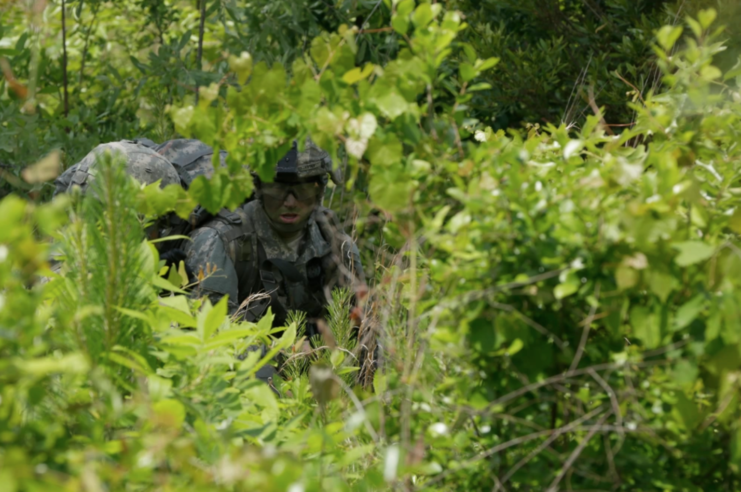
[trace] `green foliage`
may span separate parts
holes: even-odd
[[[229,151],[228,167],[183,194],[136,189],[113,162],[103,163],[98,187],[89,197],[64,197],[36,207],[12,195],[0,202],[0,441],[0,489],[21,490],[48,488],[131,490],[738,490],[741,453],[738,389],[741,341],[739,279],[741,95],[737,71],[722,71],[712,60],[724,48],[710,10],[696,13],[679,32],[674,25],[659,30],[653,51],[663,87],[629,102],[636,123],[617,136],[610,133],[598,109],[577,128],[552,125],[504,131],[480,123],[470,94],[484,94],[483,78],[506,69],[507,54],[473,50],[461,15],[441,3],[386,2],[398,50],[397,57],[365,63],[353,26],[318,34],[284,64],[263,54],[226,56],[217,83],[201,89],[198,104],[174,94],[169,114],[177,130]],[[323,338],[305,344],[305,318],[292,313],[289,326],[273,331],[270,315],[255,324],[228,320],[225,305],[190,299],[162,276],[155,249],[142,238],[141,225],[161,214],[193,199],[210,209],[238,205],[251,189],[244,163],[265,177],[293,139],[309,135],[346,167],[346,185],[329,190],[352,214],[373,289],[361,303],[364,316],[354,340],[347,292],[335,292]],[[284,378],[266,385],[254,380],[256,371],[275,357],[284,367]],[[355,378],[369,353],[378,358],[377,371]],[[65,256],[59,276],[45,263],[52,250]]]

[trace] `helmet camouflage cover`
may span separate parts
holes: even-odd
[[[153,150],[143,145],[130,141],[120,141],[102,144],[98,146],[85,156],[79,164],[71,179],[70,187],[79,186],[84,192],[96,174],[96,164],[98,157],[108,153],[112,155],[122,155],[126,161],[126,172],[141,183],[148,185],[160,180],[160,186],[164,187],[171,184],[180,184],[180,177],[171,163]]]
[[[307,138],[304,150],[299,152],[297,143],[295,140],[292,148],[278,163],[276,169],[276,178],[284,177],[298,179],[304,179],[316,177],[323,177],[328,174],[332,174],[332,160],[329,154],[318,146],[309,138]],[[336,181],[334,174],[333,181]]]

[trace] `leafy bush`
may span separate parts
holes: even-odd
[[[141,225],[165,211],[162,198],[173,190],[138,189],[124,178],[116,162],[103,162],[99,189],[90,197],[71,196],[36,206],[12,195],[0,202],[0,389],[0,487],[4,490],[70,489],[113,490],[737,490],[740,464],[739,399],[739,192],[740,71],[721,72],[711,61],[722,48],[712,9],[687,19],[688,34],[673,25],[659,29],[654,53],[663,75],[664,91],[644,94],[628,107],[637,114],[635,126],[611,135],[598,107],[577,132],[564,126],[502,131],[479,125],[463,128],[474,83],[497,64],[456,40],[464,26],[460,14],[433,3],[394,2],[391,26],[401,37],[398,57],[384,65],[357,65],[356,31],[348,26],[313,39],[307,56],[296,57],[288,71],[283,65],[253,62],[247,55],[229,57],[229,80],[202,88],[198,104],[173,104],[170,114],[177,130],[229,151],[228,168],[193,183],[188,196],[209,209],[238,205],[251,189],[243,163],[264,175],[293,139],[308,134],[347,165],[347,186],[331,191],[331,197],[348,195],[372,284],[361,331],[375,333],[379,367],[366,387],[351,384],[361,362],[351,346],[308,347],[300,337],[300,315],[276,340],[269,317],[255,324],[227,320],[225,304],[189,299],[176,275],[162,279],[156,249],[142,238]],[[278,352],[287,361],[286,380],[273,382],[281,397],[251,376]],[[336,292],[329,326],[337,342],[347,338],[345,295]],[[46,264],[51,241],[66,257],[57,275]],[[267,353],[246,350],[257,342],[269,346]]]

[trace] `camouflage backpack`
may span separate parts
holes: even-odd
[[[144,138],[111,142],[99,145],[78,163],[72,166],[56,179],[54,195],[70,191],[74,186],[78,186],[84,191],[95,176],[95,165],[96,157],[105,151],[122,153],[127,158],[127,172],[145,185],[161,180],[161,186],[177,183],[187,190],[196,177],[203,175],[209,178],[213,175],[213,149],[201,141],[193,139],[175,139],[159,144]],[[160,219],[156,233],[158,237],[177,235],[187,236],[190,232],[214,217],[199,206],[192,212],[189,220],[184,220],[172,213]],[[182,247],[182,240],[157,243],[161,253]],[[226,152],[222,151],[220,155],[221,165],[225,166]]]

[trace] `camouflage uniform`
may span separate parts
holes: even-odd
[[[332,211],[317,205],[303,229],[303,234],[297,249],[288,247],[266,214],[258,183],[257,200],[244,204],[233,212],[223,211],[213,220],[191,234],[191,241],[184,248],[187,255],[186,263],[194,273],[215,271],[199,284],[196,293],[208,295],[214,302],[225,295],[229,296],[230,311],[234,313],[253,294],[266,293],[271,296],[250,303],[241,310],[247,320],[258,320],[270,305],[275,316],[274,326],[282,326],[289,310],[305,311],[309,319],[322,317],[334,287],[348,287],[354,292],[366,285],[358,250],[351,238],[343,233]],[[331,172],[331,161],[326,153],[308,140],[305,151],[298,153],[295,147],[278,164],[275,176],[289,175],[299,180],[322,177],[325,185],[327,173]]]
[[[164,143],[154,148],[157,152],[173,164],[177,170],[181,178],[183,186],[187,189],[196,177],[202,175],[210,179],[213,175],[214,170],[212,162],[214,152],[212,148],[199,140],[193,139],[176,139]],[[220,161],[222,166],[227,166],[225,161],[227,153],[224,151],[220,151]]]
[[[170,162],[150,148],[140,143],[124,140],[99,145],[89,153],[78,163],[68,169],[55,180],[55,196],[62,192],[69,192],[75,186],[79,186],[84,192],[96,174],[95,168],[97,159],[105,152],[122,155],[126,160],[126,167],[127,173],[135,178],[141,183],[148,184],[161,180],[161,186],[164,187],[170,184],[180,184],[180,178],[176,170]]]
[[[259,201],[251,201],[233,212],[223,211],[212,221],[191,234],[192,241],[185,246],[187,257],[186,262],[193,272],[215,271],[198,285],[198,294],[208,295],[214,303],[224,295],[229,295],[230,312],[234,313],[243,302],[254,294],[265,292],[271,294],[270,298],[253,302],[244,308],[245,319],[253,321],[259,319],[270,305],[276,317],[274,326],[282,326],[288,310],[304,310],[311,319],[321,317],[335,287],[347,287],[354,291],[364,285],[365,280],[357,247],[350,237],[341,232],[331,211],[319,206],[307,225],[307,229],[298,252],[289,250],[273,230]]]

